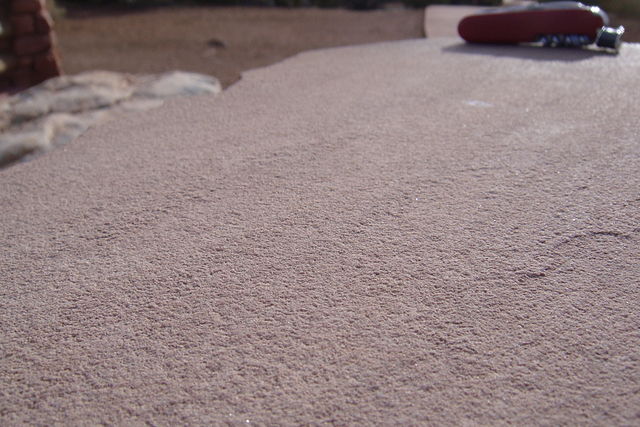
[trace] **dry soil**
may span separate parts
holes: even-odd
[[[398,8],[366,12],[319,9],[172,7],[125,13],[114,9],[69,9],[66,17],[58,21],[57,30],[65,72],[73,73],[97,69],[137,73],[154,73],[177,69],[215,75],[225,87],[238,80],[242,71],[272,64],[302,51],[319,48],[423,37],[423,11]]]

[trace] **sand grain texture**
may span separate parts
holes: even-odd
[[[459,424],[631,425],[640,422],[640,331],[639,297],[640,149],[637,101],[624,89],[636,86],[640,47],[627,45],[619,57],[578,51],[466,46],[440,38],[308,52],[276,65],[247,73],[241,82],[218,96],[173,101],[156,110],[92,129],[80,139],[42,158],[1,171],[0,287],[0,424],[247,424]]]

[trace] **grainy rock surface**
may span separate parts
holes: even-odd
[[[213,77],[188,72],[173,72],[160,75],[137,76],[103,71],[94,71],[71,76],[64,76],[51,79],[37,86],[13,96],[0,99],[0,167],[8,165],[18,160],[28,160],[51,149],[68,143],[94,125],[124,114],[156,108],[162,104],[164,99],[176,97],[219,93],[221,89],[219,82]]]
[[[7,425],[521,425],[637,425],[640,418],[640,193],[640,129],[635,92],[640,64],[640,47],[625,45],[618,57],[591,52],[510,47],[478,47],[440,38],[305,53],[277,65],[247,73],[241,82],[217,96],[184,98],[154,110],[90,129],[78,140],[39,159],[0,171],[0,309],[0,425]]]

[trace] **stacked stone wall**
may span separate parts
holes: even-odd
[[[53,21],[46,7],[45,0],[2,0],[0,4],[0,92],[24,89],[61,74],[60,63],[56,49],[55,37],[53,31]]]

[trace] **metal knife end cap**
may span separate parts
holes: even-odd
[[[619,49],[621,44],[621,40],[625,30],[623,26],[615,28],[603,26],[598,31],[597,38],[596,36],[595,44],[600,47],[617,50]]]

